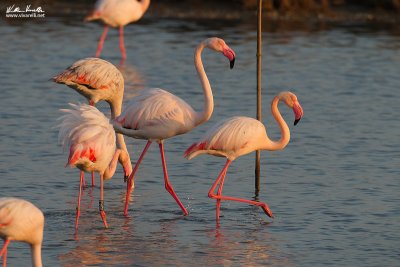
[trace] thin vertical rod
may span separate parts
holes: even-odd
[[[261,107],[261,96],[262,98],[261,89],[262,88],[261,81],[261,68],[262,46],[262,0],[258,0],[257,17],[257,56],[256,54],[257,60],[257,118],[260,122],[262,118]],[[260,152],[259,149],[256,153],[255,176],[255,195],[258,196],[260,189]]]

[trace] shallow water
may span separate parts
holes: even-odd
[[[260,200],[267,202],[276,217],[271,220],[258,208],[239,203],[222,202],[220,227],[215,224],[215,201],[207,198],[207,192],[224,164],[224,159],[204,155],[187,162],[182,156],[184,150],[216,121],[234,115],[255,116],[255,31],[253,26],[239,23],[222,23],[148,19],[125,28],[128,59],[120,68],[126,80],[125,102],[143,87],[162,87],[181,97],[198,109],[202,108],[203,96],[193,65],[193,51],[198,42],[209,36],[221,36],[237,53],[236,67],[231,71],[225,57],[208,51],[203,52],[203,61],[214,92],[215,109],[210,121],[188,134],[166,141],[166,156],[171,182],[190,214],[184,218],[175,202],[164,189],[161,166],[157,145],[151,147],[136,176],[136,187],[127,220],[122,214],[124,192],[123,175],[120,167],[112,180],[106,183],[105,203],[110,229],[104,229],[97,211],[98,187],[85,189],[79,232],[74,229],[75,207],[79,177],[77,169],[64,168],[68,156],[57,143],[57,119],[60,115],[59,109],[67,107],[67,102],[86,102],[69,88],[47,81],[78,59],[93,55],[102,29],[98,24],[82,24],[80,20],[47,18],[43,21],[0,22],[0,78],[2,82],[0,145],[0,196],[23,197],[37,204],[45,213],[46,221],[43,249],[44,266],[184,266],[193,265],[216,266],[382,266],[395,266],[399,264],[400,230],[400,187],[399,172],[400,147],[399,100],[400,37],[379,29],[337,27],[328,31],[264,33],[263,76],[264,120],[271,138],[279,139],[279,130],[269,111],[269,104],[273,96],[282,90],[290,90],[296,93],[304,109],[304,118],[296,127],[292,127],[293,113],[283,105],[279,107],[290,126],[292,139],[284,151],[261,153],[262,171]],[[235,161],[229,170],[224,190],[224,194],[250,199],[254,197],[254,155],[250,154]],[[8,256],[9,266],[28,266],[31,259],[27,245],[11,243]],[[110,30],[102,56],[118,66],[119,58],[117,31]],[[134,163],[145,145],[145,141],[126,139]],[[107,104],[101,103],[99,108],[109,115]]]

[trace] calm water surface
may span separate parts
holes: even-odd
[[[305,111],[304,118],[296,127],[292,127],[293,113],[282,104],[280,108],[291,129],[292,140],[284,151],[262,153],[262,174],[260,199],[268,203],[277,218],[271,220],[260,209],[240,203],[223,202],[220,227],[215,224],[215,201],[207,198],[207,192],[224,164],[224,159],[204,155],[188,162],[182,155],[186,148],[214,123],[223,118],[235,115],[255,116],[255,29],[248,25],[198,22],[148,19],[141,23],[126,27],[126,44],[128,59],[120,68],[126,80],[125,102],[138,91],[147,87],[160,87],[171,91],[200,110],[203,103],[202,91],[193,64],[193,51],[198,42],[209,36],[221,36],[237,53],[237,63],[233,71],[224,57],[206,50],[202,58],[214,92],[215,107],[212,119],[191,133],[166,141],[166,154],[171,182],[190,214],[184,217],[173,199],[164,189],[158,146],[151,147],[139,170],[128,219],[122,216],[124,188],[122,171],[120,167],[112,180],[106,183],[106,208],[110,229],[103,229],[97,207],[99,187],[85,189],[79,232],[74,231],[75,206],[79,179],[77,169],[64,168],[68,156],[57,143],[57,119],[60,115],[59,109],[67,107],[67,102],[86,102],[83,98],[68,88],[47,80],[77,60],[94,54],[102,27],[95,24],[82,24],[80,20],[49,18],[42,22],[32,21],[8,23],[0,20],[0,78],[2,84],[0,142],[0,196],[13,196],[26,198],[41,207],[46,217],[43,256],[44,266],[240,266],[398,266],[400,262],[400,181],[399,176],[400,142],[399,103],[400,37],[386,32],[359,28],[337,28],[328,31],[264,33],[263,75],[264,119],[271,138],[279,139],[279,130],[269,111],[271,97],[283,90],[290,90],[296,93]],[[224,194],[250,199],[254,197],[254,154],[243,157],[233,163],[229,171],[224,189]],[[30,264],[30,254],[26,244],[11,243],[8,260],[9,266],[26,266]],[[119,65],[118,32],[111,30],[103,51],[103,58]],[[145,145],[145,141],[126,139],[134,163]],[[108,106],[103,102],[98,108],[109,115]]]

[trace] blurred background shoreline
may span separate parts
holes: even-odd
[[[264,10],[263,15],[264,20],[279,22],[324,23],[369,24],[374,23],[385,24],[395,26],[399,25],[400,19],[400,0],[282,0],[263,0],[263,6]],[[176,19],[202,19],[250,21],[255,20],[257,0],[220,0],[216,1],[196,0],[153,0],[148,11],[145,16],[151,18]],[[2,2],[1,7],[4,14],[7,7],[14,4],[21,6],[30,5],[34,8],[40,6],[45,10],[47,18],[52,17],[84,17],[94,6],[95,0],[7,0]]]

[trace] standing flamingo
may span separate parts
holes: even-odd
[[[95,8],[85,19],[85,21],[89,21],[101,19],[105,24],[103,33],[99,41],[98,46],[96,53],[96,57],[100,56],[103,46],[108,30],[108,26],[115,27],[119,27],[120,41],[120,47],[122,58],[122,60],[126,59],[126,51],[124,45],[124,38],[123,27],[129,23],[138,21],[144,14],[148,8],[150,4],[150,0],[98,0],[96,3]]]
[[[30,244],[31,248],[32,266],[37,267],[42,267],[41,250],[43,237],[44,221],[44,216],[41,210],[31,203],[25,200],[11,197],[0,197],[0,236],[4,241],[4,245],[0,253],[0,257],[3,257],[3,267],[6,267],[7,255],[7,248],[10,242],[14,240],[17,241],[21,241]]]
[[[112,177],[116,170],[117,160],[122,162],[126,177],[131,173],[131,169],[127,152],[121,149],[116,149],[115,134],[114,130],[108,119],[96,108],[92,106],[84,104],[78,106],[70,103],[72,109],[64,109],[63,112],[68,113],[59,118],[63,121],[60,123],[59,140],[65,146],[69,146],[70,151],[67,166],[76,167],[81,170],[80,175],[80,182],[75,227],[78,228],[78,223],[80,215],[80,204],[82,192],[83,178],[84,172],[90,172],[94,171],[100,173],[100,190],[99,211],[105,227],[108,228],[104,206],[104,180]]]
[[[52,78],[54,82],[67,85],[85,97],[92,106],[98,102],[103,100],[109,103],[111,111],[111,118],[113,119],[121,114],[122,104],[124,92],[124,79],[120,71],[112,64],[107,61],[97,58],[85,58],[74,63],[64,71]],[[129,160],[130,168],[132,168],[123,135],[119,134],[117,136],[117,144],[118,148],[126,151]],[[94,184],[94,174],[92,171],[92,187]]]
[[[271,111],[281,130],[281,137],[279,141],[274,141],[269,138],[263,124],[255,119],[247,117],[234,117],[223,120],[219,122],[206,132],[199,142],[193,144],[185,153],[185,157],[189,160],[197,156],[205,153],[216,156],[228,158],[226,163],[210,190],[208,196],[217,200],[216,209],[216,219],[219,220],[220,208],[220,204],[221,200],[228,200],[247,203],[261,207],[269,217],[273,217],[272,213],[267,204],[265,203],[227,196],[222,195],[222,190],[227,170],[232,161],[241,156],[257,150],[268,150],[272,151],[284,149],[289,142],[290,138],[290,130],[280,113],[278,109],[278,105],[279,101],[283,101],[287,106],[293,109],[295,116],[294,126],[297,124],[303,115],[303,110],[297,99],[296,95],[290,92],[282,92],[273,99],[271,106]],[[220,184],[216,195],[214,191],[219,182]]]
[[[222,39],[214,37],[205,40],[198,45],[195,51],[194,56],[195,66],[201,82],[203,89],[205,101],[203,111],[199,112],[194,111],[192,107],[180,98],[168,92],[158,88],[145,90],[140,94],[132,99],[120,116],[114,121],[114,129],[118,132],[134,138],[148,140],[146,145],[136,164],[132,173],[128,179],[124,215],[127,215],[128,205],[128,199],[131,188],[130,184],[134,181],[134,176],[147,150],[153,141],[157,142],[159,146],[163,168],[165,185],[166,190],[173,196],[185,215],[189,214],[174,191],[169,181],[164,153],[164,147],[163,143],[165,139],[188,132],[197,126],[208,120],[211,116],[213,109],[213,97],[210,84],[204,69],[201,58],[201,53],[205,47],[218,52],[222,52],[230,61],[230,68],[234,66],[235,55],[234,51],[226,45]]]

